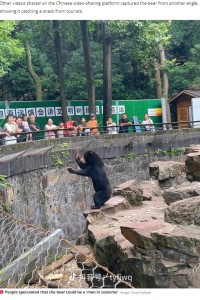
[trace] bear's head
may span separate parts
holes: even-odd
[[[100,157],[94,152],[90,150],[84,153],[84,158],[86,163],[91,166],[96,166],[103,167],[104,165]]]

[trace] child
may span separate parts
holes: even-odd
[[[64,122],[62,121],[60,121],[59,126],[58,128],[61,129],[63,129],[63,130],[58,130],[57,132],[58,138],[63,138],[64,136],[64,129],[65,129],[64,126]]]
[[[30,128],[27,120],[28,118],[26,114],[23,114],[22,117],[22,124],[26,132],[30,132],[32,130]],[[27,134],[26,137],[26,141],[32,140],[32,134],[30,133],[31,134]]]

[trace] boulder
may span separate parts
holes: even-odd
[[[122,235],[130,242],[134,245],[144,249],[149,249],[156,248],[155,242],[154,241],[151,235],[151,233],[162,228],[164,228],[167,226],[171,226],[170,224],[157,220],[152,220],[154,221],[144,222],[134,223],[130,223],[124,226],[120,226]]]
[[[161,188],[165,189],[174,186],[174,185],[178,185],[186,181],[185,168],[185,164],[181,162],[167,161],[158,161],[150,163],[149,168],[150,177],[155,180],[157,179]]]
[[[178,262],[191,263],[196,263],[200,262],[200,227],[193,225],[188,226],[176,225],[171,225],[173,226],[168,226],[156,231],[151,233],[151,235],[158,249],[160,249],[164,257],[170,259],[174,260]],[[174,257],[172,257],[172,250],[175,250],[174,253],[178,254]]]
[[[142,204],[143,197],[142,196],[143,192],[141,186],[134,180],[130,180],[120,185],[114,190],[113,195],[116,196],[121,196],[128,200],[128,202],[132,205],[138,205]]]
[[[188,180],[191,181],[195,181],[193,180],[200,181],[200,151],[198,152],[196,152],[187,154],[187,157],[185,163],[186,175]]]
[[[106,239],[109,237],[110,237],[110,229],[105,227],[103,228],[97,225],[92,225],[92,224],[88,226],[88,240],[93,244],[97,243],[99,240]],[[113,232],[112,237],[114,234]]]
[[[153,179],[157,179],[160,181],[165,180],[169,178],[173,178],[178,176],[184,173],[185,172],[185,168],[184,163],[177,162],[171,161],[158,161],[150,163],[149,168],[150,176],[152,177],[156,177]]]
[[[157,253],[157,257],[168,259],[174,261],[174,262],[195,263],[200,261],[200,227],[192,225],[190,226],[174,225],[157,220],[152,221],[136,223],[131,223],[126,225],[120,226],[121,232],[126,239],[134,245],[140,248],[148,250],[153,250]],[[155,255],[153,252],[150,254]]]
[[[200,195],[196,197],[188,198],[171,204],[166,210],[165,213],[165,221],[171,223],[186,225],[188,225],[192,224],[200,226]]]
[[[169,205],[177,201],[200,195],[200,183],[198,182],[194,182],[192,183],[188,182],[187,184],[185,183],[179,186],[172,187],[168,189],[166,189],[162,195],[167,205]]]
[[[100,209],[92,209],[84,211],[83,215],[84,215],[87,220],[89,224],[95,223],[96,224],[101,223],[106,221],[106,219],[107,215],[114,214],[119,211],[126,209],[130,209],[131,207],[127,200],[123,197],[119,196],[113,196],[115,197],[111,197]]]
[[[130,204],[128,202],[124,197],[119,196],[115,196],[111,198],[101,207],[101,211],[104,213],[114,213],[121,210],[125,209],[129,209],[130,208]]]
[[[141,288],[179,288],[200,287],[199,278],[199,273],[193,276],[189,275],[200,261],[200,227],[193,225],[191,221],[185,225],[180,225],[164,222],[165,209],[169,210],[173,206],[179,204],[185,200],[181,200],[174,203],[167,207],[162,196],[155,196],[161,193],[161,189],[158,185],[158,181],[151,180],[150,182],[145,182],[138,184],[134,181],[130,181],[118,187],[118,195],[113,197],[99,210],[93,210],[84,214],[87,218],[87,225],[84,238],[80,238],[80,244],[86,242],[90,243],[95,260],[100,264],[106,266],[109,270],[115,274],[124,274],[126,278],[134,287]],[[137,199],[138,196],[143,205],[130,205],[131,199]],[[200,196],[196,196],[188,199],[186,199],[189,203]],[[187,219],[184,214],[179,218],[182,220]],[[198,212],[192,207],[190,213]],[[187,183],[192,187],[196,183]],[[184,203],[183,208],[186,207],[186,213],[188,209]],[[186,188],[185,193],[189,193]]]
[[[152,200],[152,196],[153,197],[161,196],[162,192],[161,188],[159,187],[158,182],[154,180],[150,180],[149,182],[145,182],[140,184],[142,191],[143,191],[142,196],[142,201],[145,201]]]
[[[196,265],[194,266],[196,267],[191,268],[193,269],[189,271],[187,275],[187,279],[191,287],[195,288],[199,288],[200,286],[200,265],[198,264]]]
[[[185,154],[193,153],[196,152],[200,152],[200,145],[196,144],[198,145],[190,145],[190,146],[185,148]]]

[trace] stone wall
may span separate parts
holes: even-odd
[[[50,168],[44,168],[13,176],[9,178],[9,185],[7,189],[5,197],[1,198],[11,209],[12,214],[19,219],[25,220],[30,223],[38,225],[51,231],[61,228],[68,240],[75,240],[83,232],[86,222],[82,212],[91,207],[94,192],[90,178],[70,174],[67,170],[67,166],[59,168],[54,166]],[[125,157],[104,160],[107,172],[113,189],[120,184],[131,179],[138,181],[149,180],[149,172],[148,170],[150,161],[158,160],[157,156],[147,157],[142,155],[135,158],[129,159]],[[163,160],[169,160],[168,156],[160,158]],[[72,167],[77,167],[73,162]],[[176,160],[181,160],[177,156]]]
[[[40,141],[0,147],[0,174],[5,174],[8,178],[9,185],[6,191],[1,191],[0,196],[0,207],[6,203],[6,209],[11,211],[14,216],[52,231],[58,228],[62,228],[67,239],[74,240],[82,233],[85,227],[85,219],[83,215],[83,211],[91,206],[93,202],[92,197],[94,193],[90,179],[81,177],[68,173],[67,166],[78,168],[74,161],[74,155],[76,150],[83,152],[89,149],[96,151],[104,161],[111,184],[113,188],[126,181],[133,179],[140,181],[149,180],[149,174],[148,168],[150,162],[157,160],[179,160],[183,158],[166,152],[172,147],[183,145],[183,141],[187,144],[196,138],[200,131],[195,130],[194,132],[186,131],[172,131],[138,134],[128,134],[113,136],[104,135],[99,138],[77,138]],[[69,165],[62,153],[63,153],[68,153]],[[66,141],[68,144],[68,150],[66,147]],[[58,154],[59,159],[55,158]]]

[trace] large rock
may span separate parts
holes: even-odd
[[[158,250],[156,255],[162,258],[169,259],[179,263],[179,262],[190,263],[195,263],[200,261],[200,227],[192,225],[190,226],[173,225],[156,220],[154,221],[137,223],[133,224],[129,224],[120,227],[121,229],[121,233],[134,245],[144,249],[151,250]]]
[[[185,163],[186,172],[187,178],[189,181],[193,181],[195,180],[200,181],[200,151],[198,152],[196,152],[187,154],[187,157]]]
[[[177,288],[200,287],[200,283],[197,281],[198,277],[192,278],[186,277],[199,262],[200,228],[192,225],[188,226],[179,226],[164,222],[163,218],[166,206],[162,197],[153,197],[152,201],[144,201],[142,206],[133,206],[125,210],[123,208],[113,213],[110,209],[106,210],[92,211],[85,216],[90,217],[86,231],[87,241],[92,244],[93,254],[97,262],[107,267],[111,271],[116,274],[123,274],[134,287],[143,288]]]
[[[194,288],[199,288],[200,286],[200,266],[198,263],[193,269],[189,271],[187,275],[187,279],[189,283],[190,286]]]
[[[120,185],[114,190],[113,195],[120,196],[121,196],[128,200],[128,202],[132,205],[138,205],[142,204],[143,197],[142,196],[143,192],[141,186],[134,180],[130,180]]]
[[[151,233],[155,231],[166,227],[171,225],[158,220],[152,220],[154,221],[144,222],[126,224],[125,226],[121,226],[121,232],[124,237],[130,242],[134,245],[140,247],[140,248],[149,249],[154,248],[155,250],[156,246],[155,243],[151,235]]]
[[[171,161],[158,161],[150,163],[149,168],[150,176],[152,177],[156,177],[153,179],[157,179],[160,181],[165,180],[169,178],[173,178],[178,176],[184,173],[185,171],[184,163],[177,162]]]
[[[159,182],[160,187],[164,189],[180,184],[186,181],[185,170],[185,164],[181,162],[167,161],[158,161],[150,163],[149,168],[150,177],[153,179],[157,179]]]
[[[119,211],[125,209],[130,209],[131,207],[127,200],[123,197],[119,196],[113,196],[115,197],[111,197],[100,209],[92,209],[84,211],[84,213],[83,213],[87,220],[89,224],[96,223],[94,224],[105,222],[107,214],[114,214]]]
[[[130,207],[130,205],[126,199],[120,196],[115,196],[111,198],[101,207],[101,211],[105,213],[114,213],[121,210],[125,209],[129,209]]]
[[[185,148],[185,154],[193,153],[196,152],[200,152],[200,145],[196,144],[198,145],[190,145],[190,146]]]
[[[165,216],[165,221],[171,223],[186,225],[188,225],[192,224],[200,226],[200,196],[196,196],[198,197],[189,198],[173,203],[166,209]]]
[[[200,227],[193,225],[188,226],[176,225],[172,225],[174,226],[169,226],[156,231],[151,233],[152,238],[154,239],[155,243],[159,249],[164,249],[163,256],[166,258],[172,259],[178,262],[192,263],[196,263],[200,262]],[[171,250],[175,250],[175,254],[180,254],[173,257],[171,255]]]
[[[153,197],[161,196],[162,192],[161,188],[159,186],[157,181],[155,180],[150,180],[149,182],[145,182],[140,184],[142,191],[143,191],[142,196],[142,201],[151,200],[152,200],[152,196]]]
[[[133,275],[133,269],[137,268],[136,274],[138,279],[135,284],[144,287],[150,286],[168,288],[177,288],[200,287],[200,282],[198,282],[199,274],[195,269],[195,275],[194,272],[195,266],[200,260],[200,229],[196,226],[179,226],[165,223],[157,220],[148,222],[134,223],[127,224],[120,227],[123,235],[135,246],[132,251],[136,258],[131,260],[131,262],[134,267],[128,272]],[[126,263],[124,263],[126,269]]]
[[[169,205],[177,201],[200,195],[200,183],[198,182],[194,182],[192,183],[188,182],[187,184],[185,183],[179,186],[172,187],[168,189],[166,189],[162,195],[167,205]]]

